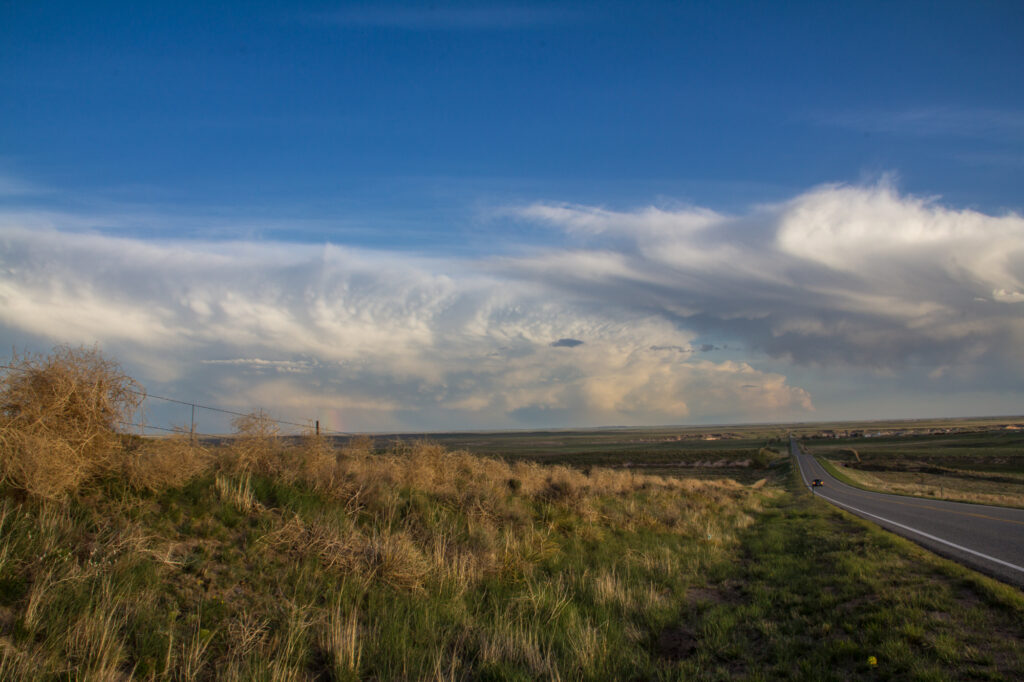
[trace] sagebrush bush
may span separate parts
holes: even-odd
[[[14,355],[0,379],[0,476],[37,497],[57,498],[75,489],[92,476],[113,467],[122,446],[116,430],[122,423],[131,422],[144,397],[142,387],[125,374],[117,363],[104,357],[96,348],[58,346],[48,355]]]
[[[303,436],[298,446],[286,455],[286,460],[290,465],[293,480],[301,480],[320,492],[326,492],[332,489],[336,483],[337,464],[339,453],[329,438],[309,430]]]

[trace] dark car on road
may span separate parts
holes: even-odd
[[[824,485],[823,481],[820,479],[814,479],[812,482],[812,487],[823,487]]]

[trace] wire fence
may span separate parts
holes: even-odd
[[[169,404],[175,404],[190,408],[191,412],[188,422],[179,427],[162,426],[149,423],[143,418],[137,422],[118,420],[117,423],[124,427],[138,429],[142,435],[151,430],[170,433],[191,435],[193,437],[216,438],[229,435],[225,433],[202,433],[197,430],[197,417],[201,416],[202,411],[239,418],[249,417],[255,415],[281,426],[298,428],[300,433],[313,432],[318,435],[343,436],[351,436],[348,432],[322,428],[318,419],[311,419],[304,423],[270,417],[268,412],[261,407],[256,407],[248,412],[243,412],[204,404],[197,402],[157,395],[142,391],[128,389],[129,393],[140,396],[143,407],[147,401],[158,401]],[[21,372],[29,372],[29,369],[4,364],[0,364],[0,369]],[[140,414],[145,415],[144,406]]]

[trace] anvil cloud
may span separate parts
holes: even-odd
[[[332,414],[336,427],[356,430],[663,423],[807,418],[814,406],[808,389],[788,383],[784,368],[834,366],[898,375],[956,376],[966,390],[983,390],[993,378],[1018,382],[1024,370],[1020,350],[1024,341],[1024,219],[949,208],[934,200],[903,196],[885,183],[868,187],[827,186],[737,216],[699,208],[614,211],[599,207],[539,203],[512,210],[516,217],[563,231],[566,246],[540,246],[471,258],[416,257],[397,251],[260,241],[164,241],[81,232],[79,217],[50,214],[23,227],[9,214],[0,233],[0,331],[12,344],[98,343],[152,387],[229,407],[266,406],[287,417]]]
[[[935,200],[901,196],[887,183],[866,187],[824,186],[777,205],[759,207],[743,216],[720,216],[704,210],[610,212],[591,207],[534,205],[520,211],[524,218],[544,221],[583,237],[580,248],[509,265],[516,274],[580,299],[613,301],[701,332],[712,332],[741,340],[751,348],[801,364],[833,363],[899,372],[912,363],[938,368],[949,364],[978,363],[1021,374],[1024,327],[1024,221],[1019,215],[991,216],[974,211],[948,209]]]

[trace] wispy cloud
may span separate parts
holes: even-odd
[[[277,372],[309,374],[317,365],[316,361],[302,360],[269,360],[258,358],[233,358],[218,360],[202,360],[201,363],[205,365],[223,365],[259,371],[270,369]]]
[[[343,416],[333,426],[353,429],[452,428],[794,418],[814,408],[810,394],[778,372],[758,367],[765,354],[799,365],[841,367],[957,382],[958,390],[984,390],[993,380],[1018,384],[1024,375],[1024,218],[955,209],[880,186],[824,186],[741,215],[722,215],[697,208],[617,210],[587,206],[535,204],[517,210],[522,219],[573,233],[572,248],[537,247],[524,255],[432,259],[379,250],[260,241],[152,240],[81,232],[82,216],[49,215],[41,228],[26,212],[0,213],[0,338],[37,342],[99,342],[140,376],[177,394],[237,407],[262,403],[287,409],[300,419],[325,408]]]
[[[144,381],[156,378],[172,392],[239,408],[269,398],[273,407],[292,407],[299,418],[325,406],[344,411],[349,428],[443,428],[553,424],[660,423],[725,414],[759,416],[811,409],[810,396],[778,374],[762,372],[745,363],[690,362],[686,357],[652,351],[651,346],[690,346],[693,334],[656,315],[615,308],[580,307],[547,287],[502,275],[491,261],[432,260],[376,251],[270,243],[145,242],[137,239],[9,228],[0,232],[0,329],[6,337],[28,334],[40,340],[97,343],[130,363]],[[765,389],[754,393],[740,387],[754,380]]]
[[[690,209],[680,213],[675,231],[670,218],[643,210],[602,217],[607,223],[628,226],[622,233],[635,235],[631,242],[617,241],[615,253],[602,251],[602,241],[595,235],[592,250],[553,251],[507,264],[511,275],[549,285],[578,300],[630,307],[697,331],[737,338],[748,346],[798,362],[897,369],[913,363],[938,364],[983,360],[1019,373],[1023,369],[1018,347],[1024,336],[1024,318],[1017,302],[1024,300],[1024,219],[1016,215],[995,216],[944,207],[934,200],[902,195],[884,182],[870,187],[824,186],[781,204],[760,208],[745,215],[714,217],[695,230]],[[533,205],[522,210],[523,217],[575,230],[579,220],[590,220],[592,209],[558,206],[555,212]],[[635,222],[647,219],[647,227],[636,227]]]

